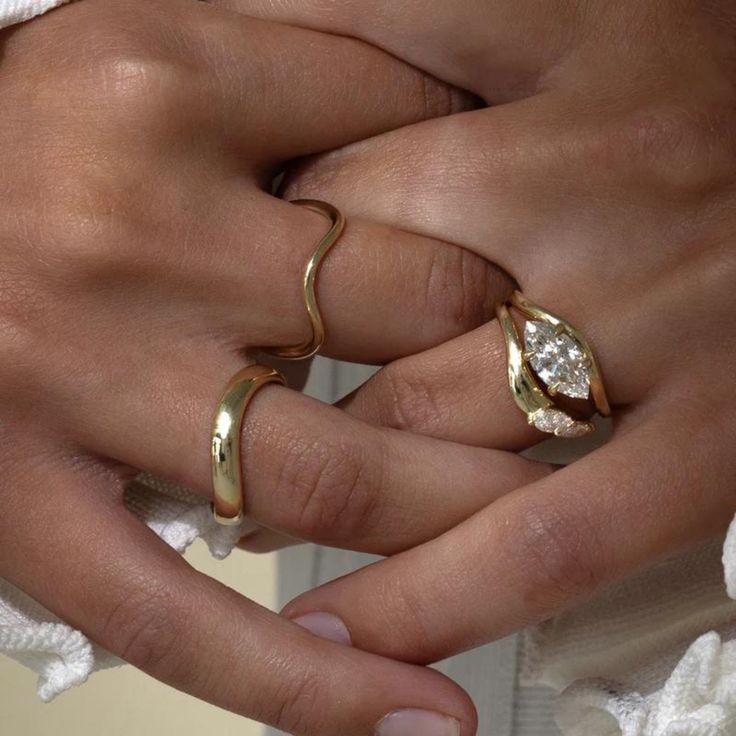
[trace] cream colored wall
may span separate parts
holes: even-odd
[[[63,694],[50,704],[41,704],[35,693],[35,675],[6,657],[0,656],[0,736],[156,736],[200,736],[204,733],[216,733],[221,736],[262,736],[264,730],[258,725],[180,693],[127,666],[94,674],[85,685]],[[187,555],[187,559],[198,568],[273,610],[276,598],[276,555],[257,556],[235,551],[226,561],[213,561],[202,542],[197,542]]]

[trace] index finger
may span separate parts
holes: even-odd
[[[475,731],[475,716],[471,702],[457,686],[433,671],[398,663],[320,638],[249,601],[232,590],[193,570],[184,560],[122,507],[111,491],[112,479],[92,462],[65,469],[60,461],[23,464],[23,477],[9,480],[7,506],[0,520],[0,574],[107,649],[171,686],[224,708],[273,725],[297,736],[373,736],[378,723],[389,713],[409,708],[438,713],[439,722],[448,724],[447,736],[471,736]],[[26,505],[28,488],[44,488],[43,504]]]

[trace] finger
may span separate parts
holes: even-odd
[[[655,374],[662,374],[656,358],[667,328],[652,336],[637,327],[646,294],[648,311],[662,324],[674,324],[663,287],[658,298],[652,300],[652,284],[661,282],[653,261],[632,272],[627,266],[632,256],[646,246],[652,232],[636,221],[622,223],[615,201],[631,206],[631,171],[597,165],[608,158],[608,151],[621,144],[620,134],[598,119],[575,128],[565,123],[570,100],[562,95],[544,95],[530,100],[430,121],[316,159],[296,173],[286,195],[329,198],[350,217],[363,217],[466,248],[500,266],[536,301],[571,320],[593,344],[605,374],[610,397],[617,405],[637,401],[651,388]],[[649,194],[643,193],[636,205],[660,212]],[[603,205],[593,181],[611,194]],[[609,306],[604,315],[593,306],[604,302]],[[468,152],[483,151],[482,163]],[[431,188],[421,186],[422,181],[436,182]]]
[[[245,476],[245,510],[258,524],[293,537],[376,553],[392,553],[436,536],[508,491],[550,472],[550,467],[508,453],[465,446],[364,424],[335,408],[273,384],[260,390],[249,406],[242,433],[242,458]],[[243,366],[239,358],[209,364],[204,372],[200,351],[187,358],[179,345],[172,346],[173,355],[168,357],[157,344],[150,374],[116,382],[117,400],[100,413],[96,386],[88,408],[76,409],[72,431],[76,440],[97,453],[188,486],[211,497],[210,437],[212,417],[226,383]],[[129,366],[120,365],[120,374],[134,373]],[[176,372],[165,368],[176,363]]]
[[[234,141],[245,155],[233,160],[233,165],[254,164],[262,169],[263,162],[282,161],[315,152],[328,150],[421,120],[451,113],[470,106],[467,96],[375,47],[361,41],[281,24],[266,22],[205,3],[186,5],[188,34],[199,54],[199,68],[206,70],[201,83],[220,93],[219,104],[209,106],[211,121],[226,140]],[[202,100],[208,100],[207,89],[203,89]]]
[[[435,345],[492,319],[496,306],[513,289],[510,280],[497,267],[461,248],[351,216],[343,234],[324,259],[317,278],[317,296],[327,335],[322,352],[332,357],[370,363],[385,362]],[[234,346],[279,347],[304,343],[313,334],[306,309],[302,282],[305,267],[330,223],[319,214],[272,197],[238,188],[219,199],[220,203],[202,202],[202,216],[194,212],[175,228],[187,233],[169,253],[166,279],[189,284],[189,292],[202,303],[203,317],[222,341]],[[218,242],[218,258],[203,257],[201,242]]]
[[[511,104],[431,120],[305,161],[288,176],[285,192],[286,198],[309,197],[329,200],[351,217],[361,217],[467,248],[503,268],[527,289],[530,284],[550,290],[556,279],[563,283],[584,273],[607,277],[580,280],[575,289],[579,302],[600,301],[602,292],[614,303],[620,295],[616,285],[624,281],[643,288],[657,274],[644,267],[640,276],[626,269],[627,258],[611,258],[611,247],[619,254],[639,251],[652,234],[639,223],[622,223],[617,205],[630,205],[633,185],[643,208],[661,207],[661,201],[636,185],[638,176],[648,176],[638,163],[622,167],[611,164],[609,152],[627,144],[626,134],[599,116],[578,119],[570,125],[570,110],[582,102],[570,93],[555,92]],[[608,195],[604,203],[596,193],[602,186]]]
[[[351,217],[361,217],[426,236],[461,245],[505,269],[520,281],[527,279],[529,264],[539,260],[539,235],[570,215],[570,198],[579,182],[574,178],[576,157],[569,153],[583,147],[582,132],[576,128],[573,142],[570,127],[559,124],[563,115],[560,98],[541,97],[491,109],[473,111],[426,122],[376,137],[369,141],[307,160],[290,173],[285,184],[286,198],[311,197],[329,200]]]
[[[89,466],[34,463],[14,477],[4,476],[11,499],[0,520],[0,574],[105,648],[173,687],[232,711],[270,724],[298,736],[372,735],[381,718],[399,708],[416,708],[443,713],[456,719],[462,735],[475,734],[475,717],[471,702],[458,687],[436,672],[393,662],[318,638],[282,619],[196,571],[124,509],[110,493],[111,476]],[[28,489],[43,489],[43,504],[26,504]]]
[[[582,14],[575,5],[558,0],[541,4],[532,1],[510,2],[465,1],[461,8],[452,0],[400,3],[389,0],[372,0],[357,2],[330,0],[215,0],[220,4],[260,17],[360,38],[381,47],[442,78],[485,97],[488,101],[501,102],[532,94],[538,89],[543,73],[558,64],[575,39]]]
[[[301,544],[301,540],[296,539],[269,529],[261,528],[244,537],[239,541],[237,546],[245,551],[257,554],[265,554]]]
[[[510,450],[524,449],[547,436],[530,426],[525,416],[515,404],[508,386],[505,343],[499,324],[495,321],[417,355],[397,360],[384,367],[363,385],[341,401],[338,406],[354,417],[371,424],[403,430],[464,444]]]
[[[697,456],[689,451],[695,442],[700,448],[717,447],[723,440],[717,417],[693,406],[683,410],[670,405],[668,410],[616,437],[614,441],[565,469],[504,497],[439,539],[376,564],[294,600],[283,612],[289,619],[308,612],[327,611],[344,621],[356,646],[405,661],[430,662],[483,643],[549,617],[646,564],[722,532],[733,515],[733,486],[722,479],[733,476],[733,467],[725,468],[709,459],[707,451]]]
[[[164,153],[178,155],[177,162],[195,153],[212,164],[220,162],[234,178],[247,170],[269,181],[284,161],[368,138],[379,133],[477,104],[475,100],[366,42],[262,20],[200,2],[152,0],[144,28],[136,3],[122,0],[108,6],[106,18],[112,35],[106,44],[83,38],[73,64],[57,52],[78,27],[100,27],[96,8],[76,3],[19,30],[24,37],[36,35],[73,83],[64,94],[42,102],[49,115],[65,112],[64,105],[85,105],[100,114],[95,134],[98,143],[108,137],[117,150],[122,142],[126,151],[138,151],[149,161]],[[27,58],[16,55],[14,74],[25,69]],[[127,170],[119,170],[121,192],[125,188]],[[138,178],[131,176],[132,189]]]

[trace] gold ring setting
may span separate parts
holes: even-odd
[[[506,342],[507,354],[508,382],[515,403],[526,414],[528,423],[543,432],[566,438],[582,437],[594,431],[596,426],[590,420],[594,413],[610,416],[610,407],[606,394],[601,372],[591,345],[584,336],[568,322],[531,301],[519,291],[515,291],[508,302],[498,307],[497,316]],[[583,402],[592,402],[595,410],[574,408],[572,402],[565,402],[562,397]],[[525,321],[522,338],[511,310],[518,312]]]
[[[241,433],[244,416],[249,404],[260,389],[271,383],[284,384],[284,379],[277,370],[261,365],[252,365],[241,370],[231,379],[218,404],[213,423],[211,449],[212,482],[214,494],[213,511],[215,519],[219,524],[230,526],[240,524],[243,518],[244,498],[244,483],[241,456]]]
[[[306,266],[302,281],[303,295],[312,330],[312,337],[298,345],[268,350],[273,355],[284,360],[301,360],[313,357],[321,348],[325,339],[325,330],[323,320],[316,296],[317,279],[322,262],[343,233],[346,223],[344,215],[333,205],[319,200],[301,199],[290,203],[307,209],[323,216],[330,222],[330,228],[317,244]]]
[[[275,369],[267,366],[255,364],[242,369],[230,380],[217,406],[213,423],[211,441],[211,468],[214,500],[212,506],[213,515],[218,524],[229,526],[239,525],[244,517],[245,493],[241,454],[241,435],[244,418],[249,405],[259,390],[271,383],[286,384],[283,376]],[[269,350],[276,357],[288,360],[302,360],[310,358],[319,351],[325,340],[325,328],[316,295],[317,277],[323,260],[341,236],[347,222],[339,210],[330,204],[317,200],[296,200],[291,203],[309,209],[325,217],[330,223],[330,228],[317,244],[305,268],[302,284],[305,305],[312,329],[312,337],[298,345]]]

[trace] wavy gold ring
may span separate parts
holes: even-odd
[[[507,352],[508,383],[515,402],[526,415],[529,423],[541,431],[568,438],[584,436],[594,431],[595,427],[589,419],[596,412],[588,410],[586,419],[578,418],[574,412],[559,403],[560,396],[581,400],[591,399],[598,413],[604,416],[610,415],[610,407],[606,394],[601,372],[592,348],[586,338],[567,321],[532,302],[520,292],[515,291],[508,303],[498,307],[497,316],[506,342]],[[509,308],[516,308],[526,320],[523,342]]]
[[[214,493],[213,512],[216,521],[220,524],[228,526],[240,524],[243,518],[244,498],[244,488],[240,442],[242,423],[248,406],[258,391],[269,383],[286,384],[279,371],[263,365],[251,365],[238,372],[229,382],[217,407],[213,424],[211,451],[212,484]]]
[[[298,345],[280,348],[269,348],[269,353],[277,357],[288,360],[302,360],[314,356],[321,348],[325,339],[325,331],[324,324],[316,296],[316,286],[317,278],[322,261],[341,236],[345,228],[346,220],[342,213],[334,206],[323,201],[307,199],[294,200],[292,204],[306,208],[323,216],[329,220],[331,224],[330,228],[317,245],[305,268],[302,282],[305,303],[312,329],[312,338]]]

